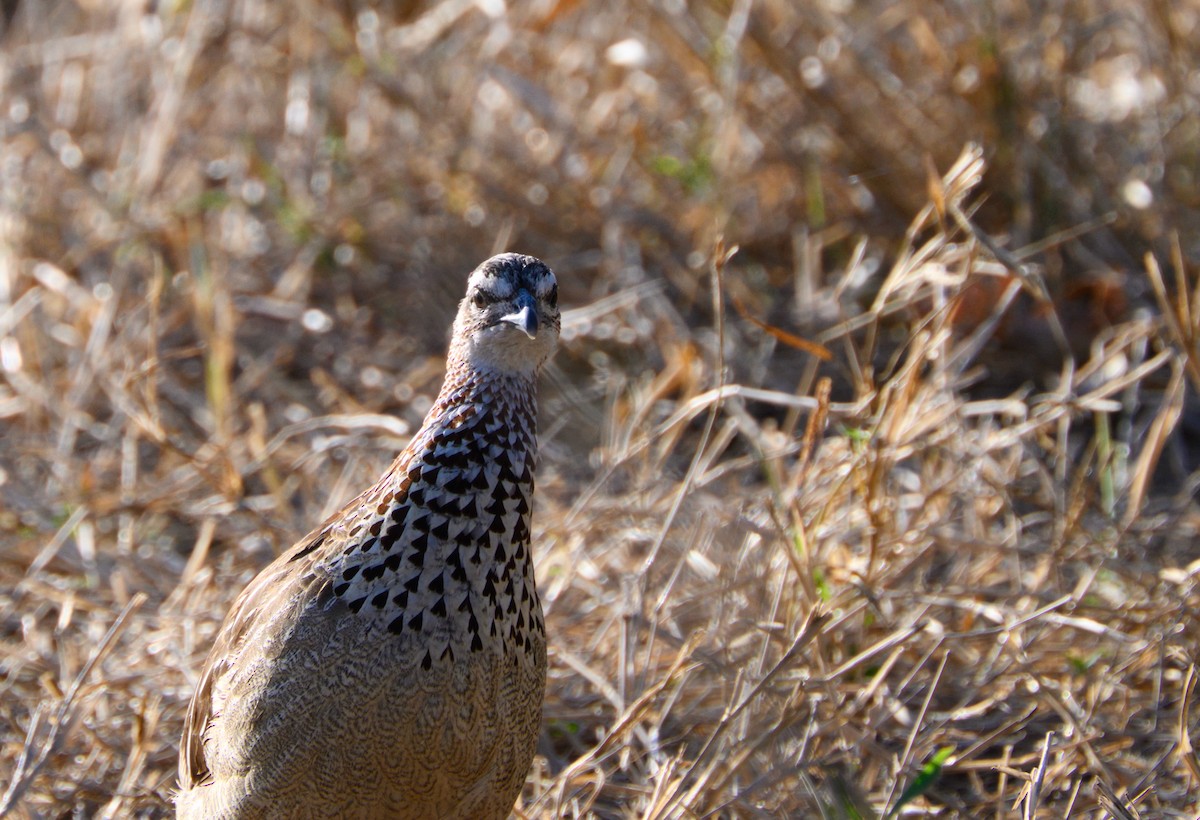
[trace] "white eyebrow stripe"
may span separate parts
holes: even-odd
[[[486,277],[481,285],[482,289],[497,299],[505,299],[513,296],[513,288],[511,280],[502,276],[492,275]]]

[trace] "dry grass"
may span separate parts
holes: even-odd
[[[723,2],[504,6],[455,0],[388,4],[219,2],[48,4],[22,0],[0,57],[0,816],[159,816],[168,812],[182,711],[221,615],[257,569],[384,467],[419,420],[439,382],[444,332],[467,270],[497,248],[537,253],[557,268],[570,314],[544,391],[536,555],[551,641],[551,669],[540,754],[518,812],[529,817],[1194,817],[1200,810],[1200,763],[1193,749],[1200,571],[1188,435],[1200,380],[1195,163],[1200,132],[1193,78],[1200,11],[1191,3],[966,4]]]

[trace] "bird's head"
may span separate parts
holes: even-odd
[[[511,253],[493,256],[477,267],[469,277],[466,296],[460,304],[455,322],[452,356],[456,354],[471,367],[506,375],[532,374],[538,370],[554,351],[560,331],[560,318],[556,277],[549,267],[535,257]]]

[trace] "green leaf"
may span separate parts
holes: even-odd
[[[813,578],[814,584],[820,597],[823,602],[828,603],[833,599],[832,591],[824,574],[820,568],[813,568]]]
[[[885,817],[885,820],[897,816],[901,808],[922,794],[940,777],[943,766],[955,751],[954,747],[947,746],[940,748],[923,767],[915,780],[901,795],[895,804]]]

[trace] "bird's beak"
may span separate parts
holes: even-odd
[[[501,317],[499,321],[511,324],[523,331],[529,339],[535,339],[539,329],[539,319],[534,298],[525,290],[521,290],[518,295],[516,301],[519,309],[515,312]]]

